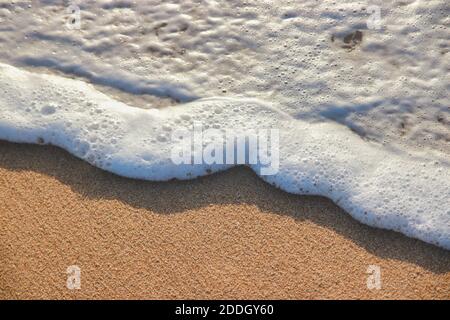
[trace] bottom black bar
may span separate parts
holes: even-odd
[[[165,300],[161,301],[1,301],[0,306],[3,312],[10,307],[16,316],[23,312],[29,313],[35,306],[37,309],[51,307],[47,310],[58,313],[58,309],[65,313],[69,312],[71,316],[92,316],[93,312],[109,312],[116,317],[130,318],[131,313],[143,315],[148,319],[274,319],[309,318],[308,314],[313,314],[315,317],[332,313],[333,317],[341,315],[345,316],[359,312],[354,306],[361,306],[364,314],[368,313],[372,316],[385,316],[387,311],[383,306],[390,305],[397,305],[407,307],[401,309],[403,315],[414,312],[430,301],[316,301],[261,300],[257,301],[245,300],[223,300],[219,301],[201,300],[170,301]],[[443,308],[448,308],[448,301],[435,303],[433,309],[437,305]],[[22,308],[27,305],[32,308]]]

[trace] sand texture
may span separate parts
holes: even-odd
[[[169,299],[230,298],[275,299],[413,298],[450,299],[450,252],[394,232],[372,228],[359,223],[326,198],[290,195],[266,184],[248,169],[241,168],[191,181],[156,183],[127,179],[99,170],[55,147],[23,145],[0,142],[0,289],[0,299],[51,299],[120,298]],[[71,264],[81,267],[81,290],[69,290],[66,286],[66,270]],[[369,290],[366,285],[367,269],[371,264],[381,267],[381,290]]]

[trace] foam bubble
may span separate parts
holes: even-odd
[[[212,98],[200,100],[176,107],[168,107],[159,111],[138,109],[117,101],[99,92],[92,86],[80,81],[51,75],[35,74],[4,64],[0,64],[0,86],[3,90],[0,96],[0,138],[14,142],[45,143],[56,145],[100,168],[126,177],[149,180],[190,179],[212,172],[227,169],[231,165],[175,165],[171,158],[174,141],[169,138],[171,130],[198,122],[209,128],[230,128],[237,127],[242,130],[275,128],[280,130],[279,142],[280,164],[277,174],[261,176],[267,181],[288,192],[299,194],[314,194],[328,197],[360,221],[373,226],[395,230],[450,250],[450,164],[442,160],[436,161],[431,154],[408,153],[386,149],[378,144],[366,141],[346,127],[335,123],[309,123],[286,114],[268,103],[253,99],[235,98]],[[255,172],[260,173],[260,164],[250,166]]]

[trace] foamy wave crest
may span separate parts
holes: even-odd
[[[309,123],[296,119],[261,101],[238,98],[210,98],[159,110],[146,110],[133,107],[117,101],[99,92],[92,86],[80,81],[56,76],[30,73],[8,65],[0,64],[0,139],[26,143],[44,143],[58,146],[98,167],[122,176],[150,180],[187,179],[226,169],[231,165],[175,165],[171,158],[171,152],[174,146],[169,134],[174,128],[191,126],[195,122],[200,122],[209,127],[250,129],[265,128],[279,128],[279,170],[275,175],[260,176],[265,180],[290,193],[322,195],[331,199],[358,220],[369,225],[394,230],[450,250],[450,175],[449,164],[443,161],[389,150],[377,144],[365,141],[347,128],[334,123]],[[251,164],[251,168],[259,174],[260,164]]]

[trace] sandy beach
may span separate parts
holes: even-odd
[[[326,198],[290,195],[266,184],[247,168],[239,168],[191,181],[156,183],[122,178],[96,168],[55,147],[14,144],[0,141],[0,285],[0,299],[101,299],[132,298],[143,299],[305,299],[399,299],[450,299],[450,252],[391,231],[372,228],[357,222]],[[68,290],[66,268],[75,264],[81,268],[81,290]],[[381,290],[367,289],[367,268],[373,264],[381,269]]]

